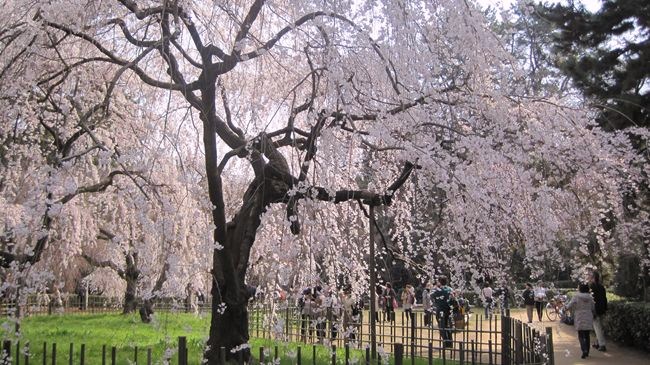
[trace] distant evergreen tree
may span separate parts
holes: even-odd
[[[619,130],[634,126],[648,127],[650,118],[650,84],[648,78],[650,71],[650,0],[605,0],[598,12],[592,13],[572,1],[567,5],[543,5],[538,8],[538,14],[552,23],[556,29],[554,41],[558,66],[572,78],[575,86],[583,91],[586,96],[594,98],[602,110],[597,120],[605,130]]]

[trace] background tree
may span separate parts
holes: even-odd
[[[594,13],[572,2],[567,5],[556,4],[537,7],[537,17],[552,25],[555,31],[553,39],[554,51],[557,55],[556,63],[572,80],[574,85],[592,101],[600,111],[597,118],[599,125],[606,131],[626,131],[638,152],[638,158],[633,163],[646,167],[650,158],[648,147],[648,137],[650,125],[650,89],[649,85],[650,69],[650,5],[647,1],[608,0],[603,1],[599,10]],[[620,186],[626,197],[626,214],[620,221],[605,215],[601,230],[610,231],[623,242],[629,242],[626,254],[636,254],[641,262],[640,275],[647,276],[650,272],[650,246],[646,238],[650,232],[650,196],[648,172],[644,170],[642,182],[636,189]],[[601,254],[600,243],[593,239],[592,253]],[[634,225],[636,229],[630,229],[630,225]],[[627,259],[622,257],[622,263]]]

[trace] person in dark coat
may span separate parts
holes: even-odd
[[[524,300],[524,304],[526,308],[528,323],[532,323],[533,319],[533,313],[535,305],[535,298],[532,284],[528,283],[526,283],[526,288],[522,294]]]
[[[451,314],[452,316],[452,289],[447,284],[447,278],[444,276],[438,276],[438,285],[432,291],[431,298],[436,308],[436,315],[440,331],[440,335],[443,341],[443,347],[453,347]]]
[[[568,310],[573,310],[574,316],[574,326],[578,333],[578,337],[582,353],[581,359],[585,359],[589,355],[590,343],[590,332],[593,328],[593,320],[595,313],[595,305],[594,300],[589,292],[589,284],[580,284],[578,288],[579,292],[571,300],[567,306]]]
[[[603,325],[604,317],[607,311],[607,302],[606,291],[601,282],[601,278],[599,272],[593,271],[590,283],[590,288],[595,304],[595,312],[596,312],[593,325],[596,336],[596,343],[592,346],[600,351],[606,351],[606,342]]]

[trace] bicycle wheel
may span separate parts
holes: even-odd
[[[546,306],[546,314],[547,318],[551,321],[555,321],[558,317],[558,314],[557,309],[553,304],[549,303]]]

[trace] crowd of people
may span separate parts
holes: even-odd
[[[445,276],[438,276],[436,282],[429,282],[417,293],[413,285],[406,284],[399,295],[390,283],[375,286],[375,322],[395,322],[395,311],[400,305],[405,313],[405,319],[409,321],[414,319],[413,309],[419,301],[424,313],[422,324],[426,327],[438,327],[444,347],[452,347],[454,330],[464,327],[468,321],[469,303],[462,297],[462,293],[451,288]],[[341,291],[316,286],[304,289],[298,299],[298,305],[301,317],[301,340],[305,341],[313,335],[322,343],[328,333],[331,340],[341,336],[347,340],[354,340],[358,335],[364,304],[363,299],[353,294],[349,286]],[[596,342],[592,346],[600,351],[606,351],[606,342],[603,330],[603,318],[607,310],[606,294],[598,272],[593,272],[590,282],[582,284],[578,287],[578,292],[566,306],[566,310],[570,310],[572,323],[577,331],[583,358],[589,356],[590,340],[590,331],[594,330],[596,334]],[[528,282],[522,294],[528,323],[532,323],[535,313],[538,321],[543,321],[543,313],[548,301],[549,292],[541,280],[534,285]],[[487,282],[482,285],[479,298],[484,308],[486,318],[491,316],[497,302],[503,311],[509,308],[509,289],[505,286],[494,289]]]
[[[335,339],[340,336],[347,340],[354,341],[358,334],[364,306],[364,300],[353,294],[350,287],[339,290],[317,286],[303,289],[297,299],[297,306],[300,313],[300,337],[302,342],[314,338],[320,343],[324,342],[325,338]],[[428,282],[421,292],[421,301],[424,312],[424,326],[432,326],[436,323],[440,331],[445,346],[451,346],[453,330],[466,325],[469,308],[469,302],[463,298],[459,291],[454,290],[448,286],[447,277],[439,276],[436,283]],[[409,321],[414,320],[413,310],[418,301],[416,291],[413,285],[407,283],[399,296],[390,282],[383,285],[377,285],[375,295],[375,310],[374,314],[376,322],[394,322],[396,309],[401,306],[405,315],[405,319]]]

